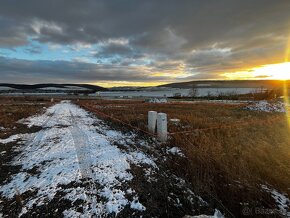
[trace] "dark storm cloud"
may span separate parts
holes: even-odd
[[[132,56],[134,53],[133,49],[126,45],[119,44],[113,43],[106,45],[101,48],[95,55],[97,57],[109,57],[114,55],[123,56]]]
[[[11,59],[0,57],[1,82],[6,82],[13,81],[16,83],[26,82],[24,83],[38,83],[42,81],[63,82],[82,82],[105,81],[129,81],[134,82],[143,81],[147,82],[154,81],[162,81],[169,78],[163,77],[152,77],[152,72],[145,70],[141,70],[134,67],[128,67],[124,68],[119,66],[85,63],[80,62],[56,61],[31,61],[16,59]]]
[[[29,32],[31,32],[31,28],[21,21],[16,20],[9,18],[1,17],[1,12],[0,14],[0,47],[4,47],[7,48],[24,45],[28,43],[27,37]]]
[[[63,45],[78,43],[95,44],[100,44],[111,39],[126,39],[128,44],[108,44],[100,48],[96,53],[95,58],[112,58],[119,55],[118,59],[114,59],[111,61],[123,65],[120,74],[136,76],[130,69],[124,67],[136,63],[141,59],[148,58],[148,63],[157,69],[175,69],[179,66],[178,62],[184,62],[187,70],[200,77],[216,77],[218,73],[227,70],[234,70],[272,62],[283,61],[285,45],[290,29],[290,1],[284,0],[197,0],[193,1],[187,0],[182,1],[172,0],[157,1],[153,0],[139,1],[126,0],[120,1],[94,0],[52,0],[48,1],[38,0],[19,1],[15,0],[1,0],[0,5],[0,46],[9,48],[29,43],[29,38],[42,42],[56,43]],[[56,77],[68,78],[70,67],[63,72],[55,73]],[[77,77],[77,73],[71,72],[71,77]],[[41,67],[37,62],[34,67]],[[50,73],[57,70],[50,69]],[[227,53],[225,49],[231,49]],[[5,71],[1,68],[1,74]],[[40,68],[35,70],[40,72]],[[146,76],[142,75],[146,81]]]
[[[40,40],[64,43],[68,43],[76,41],[92,42],[96,43],[100,40],[108,38],[125,37],[132,38],[142,36],[140,44],[144,47],[164,47],[162,39],[166,40],[164,29],[169,28],[175,31],[178,36],[184,37],[187,41],[187,45],[198,46],[234,38],[252,37],[258,34],[272,33],[283,34],[288,33],[289,29],[285,29],[289,23],[289,16],[290,5],[289,1],[278,0],[242,0],[238,1],[222,0],[218,1],[210,0],[188,1],[167,0],[165,1],[108,1],[106,0],[100,1],[83,0],[85,1],[71,0],[67,1],[61,0],[41,1],[31,0],[22,1],[12,0],[1,0],[0,14],[4,17],[16,20],[18,20],[20,26],[23,27],[23,19],[27,22],[35,20],[48,24],[54,24],[60,27],[62,31],[57,32],[47,26],[43,26],[38,37]]]

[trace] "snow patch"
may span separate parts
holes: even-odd
[[[135,197],[133,201],[132,200],[130,208],[141,211],[145,211],[146,209],[139,201],[137,197]]]
[[[251,104],[245,107],[245,109],[254,111],[269,112],[274,112],[285,113],[286,111],[286,107],[284,103],[280,101],[278,102],[277,102],[259,101],[258,102]]]
[[[129,160],[136,165],[140,166],[140,164],[143,164],[151,166],[155,168],[158,168],[154,161],[146,155],[144,153],[140,152],[130,152],[130,153],[126,155]]]
[[[262,189],[266,191],[267,192],[271,193],[272,198],[274,199],[280,212],[288,217],[290,217],[290,200],[286,195],[286,194],[279,193],[277,190],[273,189],[270,188],[265,185],[262,185]]]
[[[15,88],[13,88],[6,86],[0,86],[0,90],[2,91],[3,90],[15,90]]]
[[[167,148],[166,153],[169,154],[177,155],[182,157],[186,157],[185,156],[181,150],[179,150],[181,149],[177,147],[173,147],[171,148]]]
[[[79,212],[74,211],[73,209],[71,209],[63,211],[64,218],[65,217],[83,217],[81,213]]]
[[[4,139],[0,139],[0,143],[5,144],[13,142],[21,138],[22,136],[23,138],[23,134],[16,134],[18,135],[13,135],[8,138]]]
[[[187,216],[189,215],[184,216],[184,218],[224,218],[224,216],[219,210],[215,209],[215,212],[213,216],[205,215],[191,216]]]
[[[148,103],[166,103],[169,101],[165,98],[152,98],[146,101],[150,102]]]

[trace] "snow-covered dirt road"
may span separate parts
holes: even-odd
[[[112,129],[102,121],[93,116],[78,106],[67,101],[63,101],[47,109],[44,114],[27,118],[20,121],[29,127],[36,126],[42,127],[40,131],[32,133],[13,135],[6,139],[0,139],[0,144],[14,143],[14,147],[19,153],[9,165],[21,166],[20,171],[9,176],[0,187],[0,217],[14,215],[21,216],[40,215],[74,217],[96,217],[119,216],[126,217],[158,214],[158,208],[162,213],[166,213],[170,210],[180,210],[182,214],[195,214],[194,205],[206,207],[206,203],[187,188],[186,184],[182,179],[170,174],[161,173],[157,158],[153,155],[149,155],[143,150],[150,146],[146,141],[137,139],[134,133],[123,133]],[[165,185],[159,181],[166,181],[166,193],[162,193]],[[156,198],[161,198],[161,202],[155,202]],[[176,209],[168,208],[172,203]],[[13,208],[9,203],[19,205]],[[163,203],[162,194],[166,197]]]

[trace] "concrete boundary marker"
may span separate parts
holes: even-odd
[[[167,128],[167,114],[165,113],[158,113],[157,116],[157,132],[158,140],[162,142],[166,142],[167,140],[168,135]]]
[[[148,114],[148,131],[153,134],[155,134],[156,129],[157,117],[157,112],[155,111],[149,111]]]

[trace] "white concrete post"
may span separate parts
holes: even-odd
[[[157,113],[156,111],[149,111],[148,114],[148,130],[149,132],[154,134],[156,129]]]
[[[54,102],[54,98],[51,98],[51,102]]]
[[[163,113],[158,113],[157,118],[157,132],[158,140],[162,142],[166,142],[167,140],[167,114]]]

